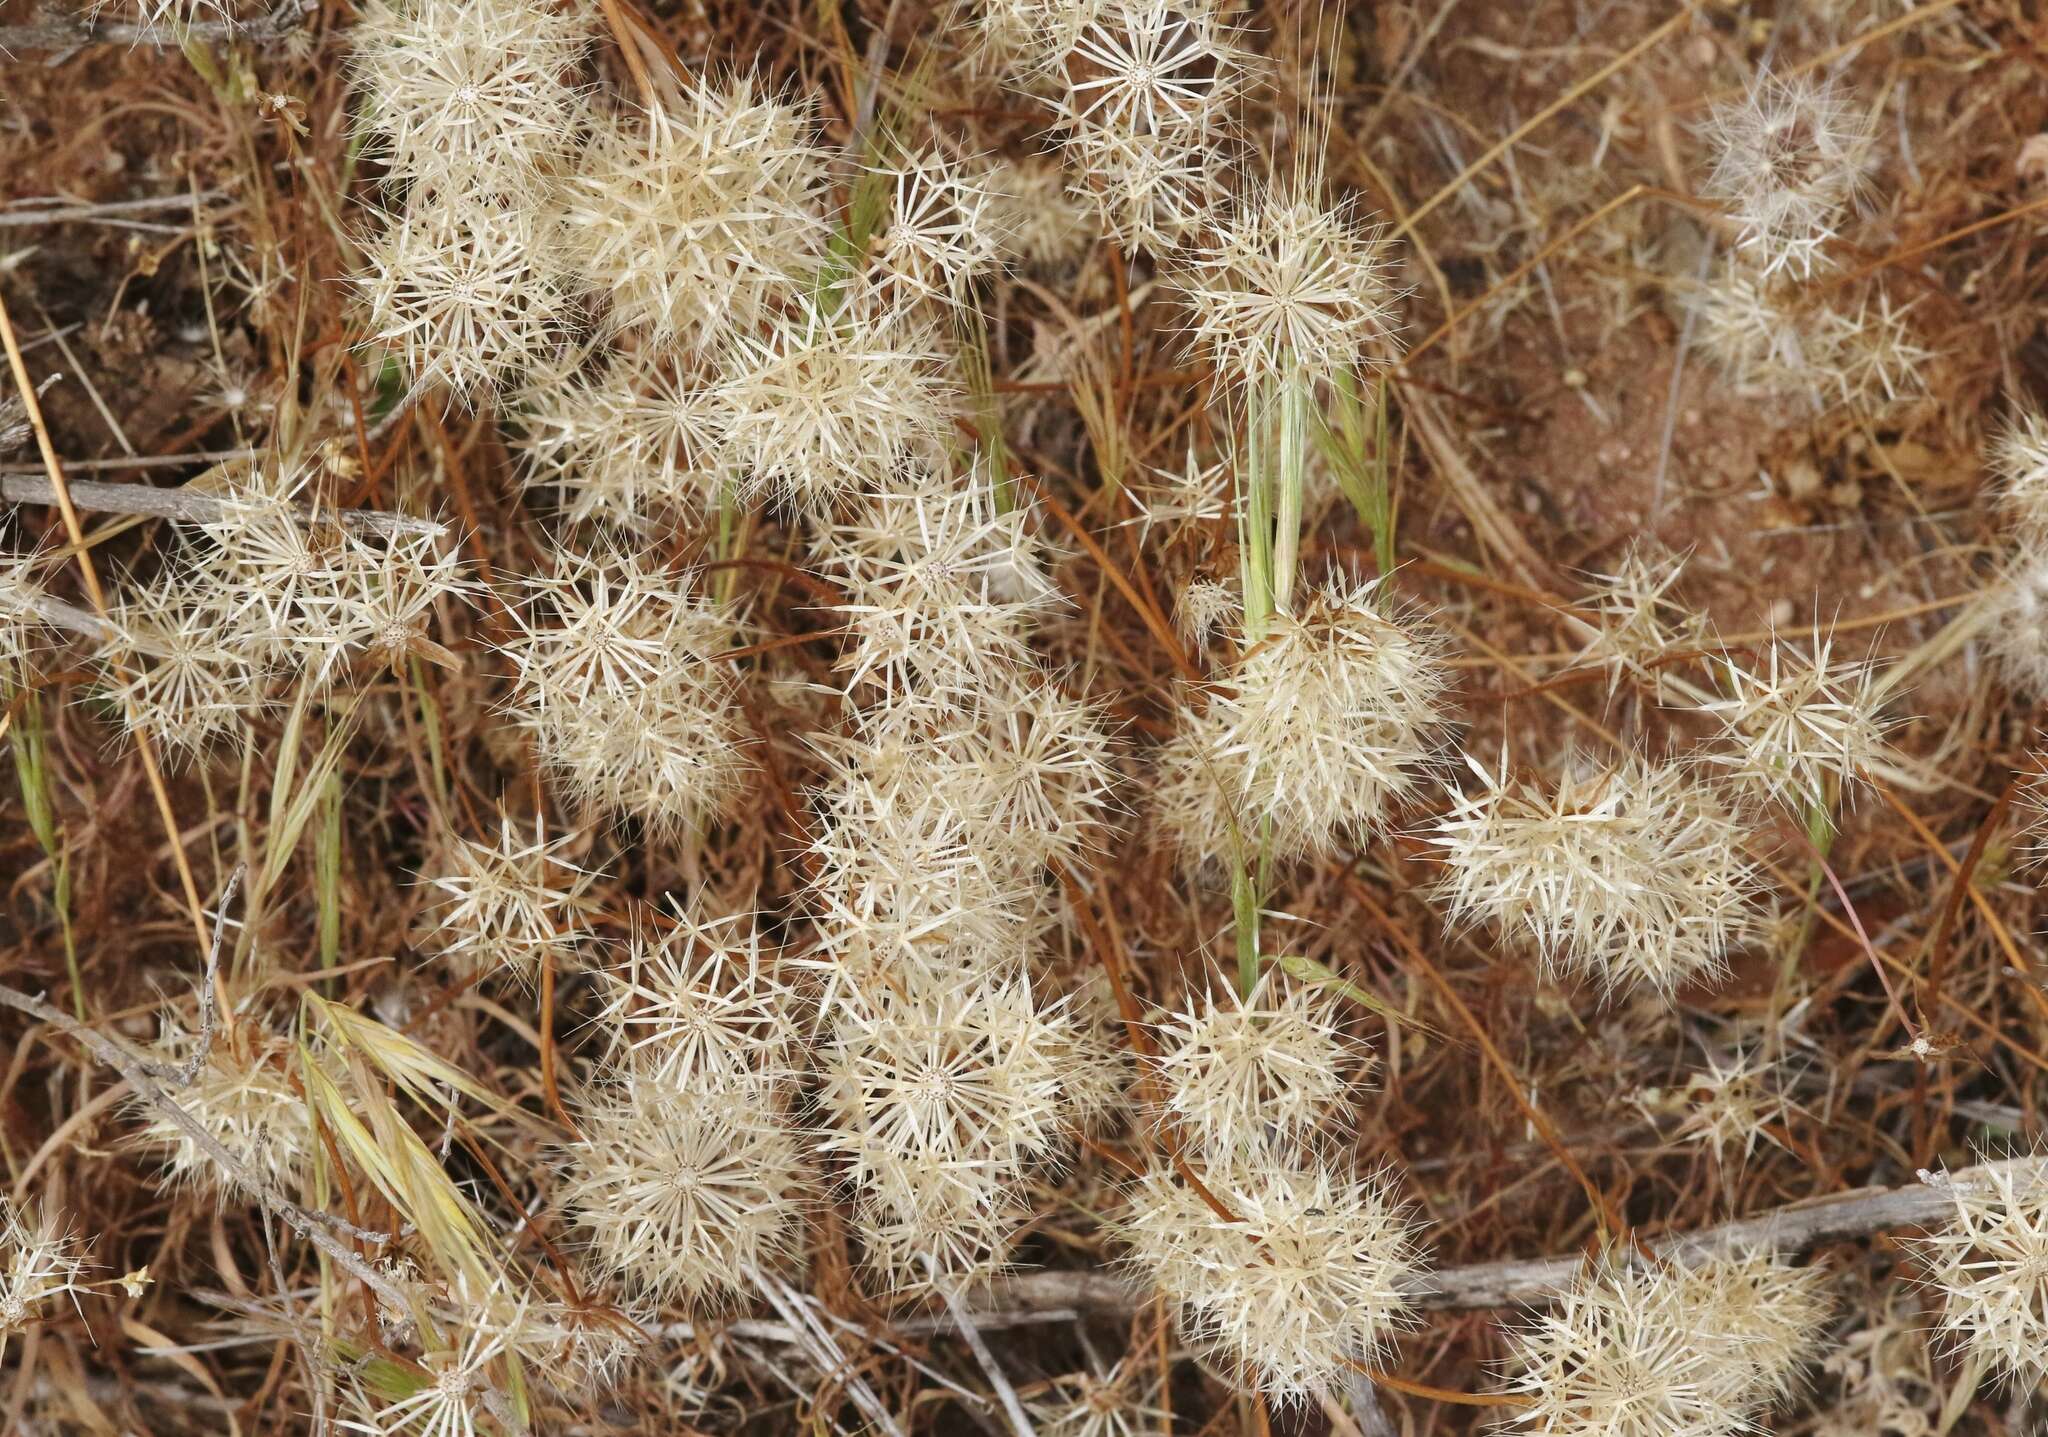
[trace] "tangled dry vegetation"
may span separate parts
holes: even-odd
[[[2048,357],[2039,337],[2048,177],[2048,23],[2017,0],[336,0],[0,1],[1,734],[12,758],[0,812],[0,1424],[7,1433],[992,1433],[1002,1437],[1539,1432],[1578,1437],[2017,1437],[2048,1416],[2048,960],[2035,933],[2048,784],[2034,746],[2048,679]]]

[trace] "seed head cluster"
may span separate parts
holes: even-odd
[[[1653,545],[1579,550],[1579,599],[1395,548],[1394,457],[1414,441],[1444,486],[1399,501],[1512,555],[1521,537],[1465,461],[1400,360],[1409,252],[1335,187],[1336,118],[1258,129],[1246,100],[1293,78],[1254,60],[1251,7],[1210,0],[957,0],[964,73],[1013,92],[983,107],[1043,151],[997,156],[925,113],[932,73],[864,70],[845,26],[811,60],[847,82],[843,108],[764,76],[682,61],[633,4],[531,0],[361,0],[348,27],[346,132],[362,205],[330,235],[347,257],[351,444],[295,448],[302,385],[254,389],[222,362],[222,408],[277,435],[180,494],[161,543],[108,560],[91,614],[54,597],[55,549],[0,559],[0,701],[25,801],[77,767],[36,706],[49,652],[72,644],[162,803],[162,754],[223,820],[173,839],[178,860],[263,830],[241,928],[195,1004],[173,997],[112,1108],[167,1190],[282,1218],[321,1253],[275,1301],[216,1294],[248,1331],[295,1340],[362,1433],[465,1437],[539,1431],[549,1397],[601,1388],[652,1349],[673,1429],[724,1431],[728,1367],[779,1380],[771,1423],[924,1432],[934,1389],[884,1390],[872,1373],[898,1358],[1027,1437],[1123,1437],[1192,1423],[1166,1370],[1183,1355],[1289,1430],[1306,1403],[1356,1402],[1428,1302],[1427,1211],[1481,1218],[1360,1144],[1464,1093],[1430,1051],[1447,1014],[1598,1208],[1609,1180],[1547,1116],[1603,1100],[1593,1062],[1560,1091],[1456,992],[1483,979],[1573,1023],[1571,989],[1592,989],[1626,1037],[1768,1008],[1770,1044],[1713,1053],[1684,1083],[1617,1090],[1732,1202],[1776,1149],[1806,1157],[1788,1045],[1818,1045],[1827,1020],[1795,962],[1765,995],[1716,991],[1774,929],[1763,899],[1787,825],[1819,850],[1857,792],[1905,773],[1893,672],[1840,654],[1827,626],[1723,642],[1689,590],[1700,568]],[[1712,109],[1701,194],[1721,207],[1686,322],[1728,379],[1868,419],[1902,413],[1921,392],[1926,312],[1839,263],[1879,148],[1869,107],[1840,84],[1792,71]],[[1617,1242],[1504,1332],[1499,1427],[1566,1437],[1741,1437],[1799,1391],[1833,1307],[1825,1269],[1727,1246]],[[1956,1350],[2022,1385],[2048,1380],[2048,1209],[2036,1163],[1953,1184],[1954,1218],[1916,1246]],[[1960,623],[2016,689],[2048,694],[2048,421],[2022,411],[1988,451],[2009,543]],[[1170,1357],[1097,1359],[1104,1323],[1071,1323],[1073,1352],[1024,1378],[1035,1347],[991,1351],[972,1313],[1007,1270],[1055,1251],[1119,1264],[1163,1315],[1136,1330]],[[95,1286],[62,1228],[0,1204],[0,1347]],[[348,803],[418,837],[394,948],[340,964],[341,933],[372,933],[339,817]],[[1480,604],[1555,618],[1563,647],[1453,652]],[[1317,927],[1279,903],[1400,886],[1407,912]],[[1478,212],[1522,180],[1518,143],[1486,156],[1445,197]],[[1904,1018],[1891,959],[1847,914],[1879,968],[1827,991]],[[267,955],[299,917],[318,922],[325,968],[288,984]],[[1124,431],[1167,384],[1196,395],[1149,446]],[[1165,313],[1178,375],[1142,372],[1136,325]],[[1548,700],[1611,744],[1594,756],[1526,718]],[[68,855],[41,826],[74,985]],[[1981,996],[1939,976],[1912,973],[1914,1015]],[[435,482],[471,521],[463,533],[417,515]],[[1004,308],[1015,293],[1061,320],[1028,337]],[[141,0],[153,24],[188,26],[202,5]],[[1816,882],[1786,924],[1838,920]],[[1418,604],[1408,562],[1464,597]],[[988,1401],[947,1367],[963,1351],[980,1363]],[[510,487],[475,503],[488,456]],[[386,467],[418,441],[435,472]],[[29,437],[0,407],[0,455]],[[446,696],[496,722],[451,726]],[[1162,889],[1138,922],[1122,888]],[[1375,177],[1386,135],[1352,147]]]

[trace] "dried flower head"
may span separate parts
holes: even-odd
[[[1706,617],[1671,596],[1684,569],[1684,556],[1654,554],[1644,543],[1632,543],[1612,574],[1594,574],[1594,588],[1580,607],[1591,610],[1599,631],[1574,660],[1576,666],[1602,666],[1608,673],[1610,690],[1618,686],[1623,676],[1647,685],[1661,698],[1666,691],[1668,676],[1663,663],[1674,655],[1698,648],[1705,639]]]
[[[1824,258],[1824,246],[1834,235],[1841,215],[1863,184],[1873,159],[1871,118],[1833,83],[1803,73],[1786,78],[1761,73],[1742,97],[1716,106],[1703,130],[1715,160],[1702,192],[1727,204],[1738,228],[1737,250],[1766,278],[1783,270],[1807,277]]]
[[[1693,1267],[1688,1275],[1701,1307],[1703,1327],[1729,1344],[1732,1360],[1741,1375],[1730,1379],[1751,1397],[1767,1404],[1790,1396],[1798,1389],[1807,1366],[1813,1361],[1834,1307],[1825,1267],[1798,1267],[1767,1251],[1719,1257]]]
[[[1193,859],[1207,859],[1232,851],[1233,833],[1253,835],[1268,824],[1274,851],[1287,855],[1327,853],[1343,838],[1368,835],[1388,822],[1387,806],[1411,794],[1434,757],[1447,715],[1448,675],[1441,662],[1441,639],[1418,615],[1400,608],[1380,581],[1349,589],[1333,586],[1300,602],[1296,613],[1275,615],[1266,637],[1250,645],[1230,675],[1231,691],[1214,696],[1202,715],[1188,715],[1180,734],[1161,754],[1160,804],[1162,821]]]
[[[370,336],[393,349],[416,384],[440,384],[459,397],[498,393],[553,358],[561,349],[570,321],[570,298],[553,263],[556,240],[550,215],[513,197],[478,192],[414,189],[400,212],[362,240],[363,270],[354,278],[364,302]]]
[[[1972,1179],[1948,1184],[1956,1209],[1948,1224],[1915,1244],[1928,1270],[1927,1282],[1943,1296],[1940,1331],[1953,1345],[2026,1390],[2048,1378],[2048,1164],[2033,1159],[1983,1165]]]
[[[17,394],[10,394],[0,401],[0,456],[10,455],[27,444],[32,436],[32,427],[29,421],[26,403]]]
[[[564,1195],[598,1273],[659,1306],[678,1301],[699,1306],[743,1291],[752,1272],[780,1265],[796,1251],[804,1184],[800,1147],[775,1103],[755,1084],[728,1089],[710,1081],[681,1085],[629,1068],[603,1082],[581,1100],[576,1118],[580,1137],[569,1146]]]
[[[296,1194],[315,1143],[305,1098],[291,1083],[295,1046],[254,1016],[244,1015],[216,1037],[192,1082],[179,1088],[176,1102],[240,1166],[241,1173],[226,1169],[186,1129],[137,1096],[128,1106],[139,1122],[133,1142],[161,1157],[164,1183],[205,1189],[222,1199],[251,1200],[244,1173],[269,1193]],[[157,1050],[159,1061],[182,1065],[196,1052],[198,1037],[168,1018]]]
[[[1563,1437],[1733,1437],[1756,1430],[1754,1418],[1783,1391],[1815,1340],[1827,1308],[1816,1283],[1766,1259],[1728,1260],[1696,1269],[1629,1267],[1621,1257],[1588,1262],[1553,1304],[1509,1334],[1508,1391],[1529,1400],[1510,1419],[1518,1428]]]
[[[855,1196],[852,1227],[860,1242],[863,1269],[881,1292],[898,1296],[953,1290],[999,1275],[1008,1265],[1016,1234],[1030,1214],[1014,1199],[1014,1181],[976,1162],[922,1160],[897,1164],[877,1174],[873,1184]]]
[[[2048,695],[2048,535],[2027,539],[2008,559],[1985,599],[1988,608],[1985,640],[2007,683],[2032,700]]]
[[[794,993],[773,974],[773,954],[764,954],[759,930],[750,915],[700,921],[679,910],[673,919],[658,919],[634,932],[623,961],[606,972],[602,1025],[618,1051],[618,1060],[674,1087],[743,1091],[750,1083],[772,1087],[788,1077],[795,1054]]]
[[[416,1373],[365,1367],[363,1377],[371,1391],[359,1384],[352,1396],[365,1419],[343,1425],[372,1437],[471,1437],[495,1429],[494,1414],[508,1410],[498,1371],[509,1347],[514,1324],[486,1319],[451,1329],[446,1338],[419,1356]]]
[[[1201,1183],[1229,1214],[1227,1218],[1171,1168],[1156,1168],[1134,1185],[1120,1230],[1132,1269],[1178,1309],[1183,1336],[1238,1373],[1244,1384],[1279,1402],[1296,1401],[1338,1386],[1354,1361],[1370,1361],[1411,1317],[1407,1290],[1419,1273],[1415,1234],[1384,1176],[1353,1174],[1322,1163],[1299,1164],[1262,1151],[1209,1165]]]
[[[1089,127],[1069,135],[1065,149],[1071,165],[1070,196],[1093,204],[1102,230],[1130,248],[1173,254],[1225,198],[1210,149],[1212,137],[1202,131],[1128,132]]]
[[[553,490],[569,522],[603,521],[636,526],[650,517],[696,516],[708,507],[718,488],[717,458],[721,436],[706,385],[685,369],[661,364],[645,352],[616,354],[600,368],[532,376],[517,398],[521,428],[511,445],[521,461],[521,477],[529,487]]]
[[[898,789],[869,780],[860,759],[878,750],[857,744],[836,746],[830,757],[840,770],[835,780],[812,797],[821,818],[810,846],[810,897],[824,942],[843,957],[858,950],[887,963],[889,953],[921,967],[940,963],[978,973],[1015,970],[1043,921],[1039,892],[1031,877],[1004,853],[987,851],[979,816],[954,804],[952,795],[917,782]]]
[[[1213,6],[1199,0],[1111,0],[1083,7],[1093,13],[1073,28],[1070,46],[1053,61],[1066,83],[1060,106],[1062,122],[1072,131],[1097,134],[1203,136],[1217,127],[1246,76],[1247,60]],[[1056,32],[1044,38],[1057,43],[1065,38]]]
[[[1507,937],[1532,946],[1550,971],[1592,978],[1610,993],[1645,984],[1668,999],[1686,982],[1712,978],[1725,970],[1727,952],[1746,935],[1756,874],[1739,847],[1742,833],[1714,790],[1683,768],[1630,756],[1613,769],[1566,775],[1552,788],[1517,783],[1467,757],[1476,786],[1452,791],[1450,809],[1424,836],[1439,852],[1445,868],[1437,890],[1455,921],[1487,922]]]
[[[57,1297],[82,1291],[85,1262],[73,1238],[46,1213],[37,1217],[0,1197],[0,1354],[4,1354],[7,1339],[41,1317],[46,1304]]]
[[[314,466],[258,466],[230,479],[218,518],[193,526],[212,541],[213,551],[197,564],[220,584],[236,646],[254,663],[308,669],[318,682],[330,677],[357,621],[358,570],[379,565],[383,547],[349,536],[325,515]]]
[[[1698,1142],[1712,1150],[1717,1163],[1737,1172],[1754,1153],[1759,1140],[1790,1152],[1783,1128],[1794,1107],[1775,1078],[1774,1065],[1756,1052],[1736,1052],[1724,1062],[1720,1056],[1709,1054],[1705,1069],[1694,1072],[1676,1094],[1683,1106],[1683,1119],[1676,1135],[1680,1141]]]
[[[934,1164],[978,1168],[998,1183],[1011,1183],[1022,1170],[1056,1157],[1072,1114],[1063,1068],[1074,1047],[1071,1016],[1063,1006],[1041,1007],[1026,976],[979,977],[938,970],[927,974],[906,968],[896,986],[879,985],[835,1009],[818,1056],[822,1079],[818,1099],[832,1126],[820,1139],[823,1150],[844,1156],[849,1178],[860,1186],[909,1197]]]
[[[1154,1405],[1156,1384],[1147,1377],[1144,1365],[1121,1359],[1105,1373],[1079,1371],[1052,1378],[1046,1395],[1030,1404],[1029,1410],[1040,1432],[1049,1437],[1132,1437],[1168,1419],[1170,1414]]]
[[[2048,862],[2048,752],[2036,752],[2028,756],[2029,773],[2015,793],[2014,807],[2021,820],[2021,842],[2018,846],[2018,859],[2023,867],[2032,868]]]
[[[1269,1139],[1285,1144],[1309,1137],[1330,1118],[1371,1062],[1360,1044],[1344,1031],[1335,999],[1322,989],[1288,981],[1270,967],[1250,995],[1240,996],[1233,985],[1220,984],[1155,1024],[1160,1052],[1153,1064],[1166,1111],[1203,1152],[1221,1156]]]
[[[758,332],[732,328],[720,350],[713,408],[724,441],[723,458],[743,495],[771,494],[795,506],[812,509],[842,494],[881,488],[905,463],[941,461],[948,437],[949,390],[943,379],[944,357],[937,330],[863,290],[834,305],[821,297],[801,297]]]
[[[575,269],[592,289],[609,298],[608,324],[615,330],[643,329],[659,348],[697,345],[731,327],[750,329],[776,297],[806,278],[821,253],[826,231],[818,208],[824,177],[822,158],[810,143],[811,119],[802,107],[768,94],[750,77],[687,83],[681,102],[629,120],[604,120],[578,160],[563,197],[564,231]]]
[[[35,655],[43,645],[46,627],[37,611],[44,593],[32,576],[32,556],[0,552],[0,693],[4,693],[19,684],[30,670]]]
[[[120,642],[95,656],[106,677],[109,693],[129,730],[143,732],[172,758],[193,758],[219,739],[243,732],[247,713],[263,706],[268,669],[251,663],[235,641],[241,632],[226,589],[205,575],[172,568],[147,585],[131,589],[112,617]]]
[[[433,939],[441,951],[474,973],[503,968],[530,985],[537,980],[544,963],[566,959],[574,951],[581,923],[580,902],[595,875],[560,857],[561,851],[580,840],[574,831],[551,840],[538,836],[530,838],[503,813],[495,840],[481,843],[454,834],[443,852],[441,870],[425,881],[441,895],[431,911]]]
[[[847,601],[834,607],[846,620],[849,642],[840,663],[850,693],[871,686],[886,696],[917,694],[964,704],[1033,663],[1025,638],[1032,623],[1063,601],[1045,570],[1044,551],[1025,508],[999,506],[993,484],[978,471],[963,485],[939,471],[916,471],[874,488],[829,527],[822,527],[816,547],[817,565],[846,592]]]
[[[356,115],[357,130],[368,135],[370,150],[399,178],[421,185],[463,184],[486,176],[516,183],[536,181],[563,157],[582,100],[570,80],[593,42],[592,12],[580,6],[555,6],[542,0],[373,0],[359,9],[351,31],[351,77],[363,96]]]
[[[1237,588],[1223,581],[1198,579],[1190,581],[1176,599],[1174,615],[1176,629],[1190,644],[1206,645],[1211,637],[1231,624],[1242,620],[1243,607]]]
[[[736,674],[721,656],[733,646],[735,624],[729,613],[692,595],[693,575],[670,573],[653,558],[614,548],[589,553],[558,552],[549,572],[529,580],[531,598],[514,613],[520,631],[500,646],[516,670],[509,710],[534,736],[542,758],[571,793],[597,809],[636,816],[666,832],[694,828],[724,813],[749,766],[741,748],[744,732],[735,700]]]
[[[1006,244],[992,178],[987,172],[935,150],[903,151],[878,173],[888,188],[888,205],[875,256],[882,270],[911,297],[949,301],[961,297],[971,282],[993,271]]]
[[[915,699],[894,699],[866,712],[853,733],[813,741],[832,764],[834,792],[823,795],[822,807],[847,812],[850,786],[880,790],[887,807],[914,810],[929,802],[943,803],[961,818],[966,843],[998,872],[1020,872],[1080,853],[1099,838],[1109,813],[1114,782],[1113,745],[1094,704],[1066,694],[1058,683],[1026,669],[1015,673],[997,672],[972,708],[935,707]]]
[[[1809,652],[1777,639],[1767,644],[1761,663],[1748,668],[1726,655],[1714,664],[1725,697],[1700,705],[1700,712],[1719,718],[1732,751],[1708,754],[1707,760],[1727,767],[1769,799],[1801,809],[1829,810],[1834,796],[1848,798],[1889,753],[1883,737],[1893,723],[1883,713],[1887,698],[1877,682],[1878,667],[1873,661],[1834,661],[1831,638],[1818,638]]]
[[[1356,224],[1347,205],[1329,206],[1292,187],[1266,186],[1247,195],[1215,222],[1212,233],[1193,245],[1174,280],[1190,313],[1189,330],[1197,346],[1232,380],[1252,389],[1282,377],[1325,381],[1385,360],[1398,324],[1395,287],[1377,230]]]
[[[2025,545],[2048,535],[2048,420],[2038,410],[2024,409],[2014,414],[1993,437],[1988,447],[1987,464],[1993,476],[2000,506]]]

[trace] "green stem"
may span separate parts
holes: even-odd
[[[1276,468],[1274,478],[1277,497],[1272,554],[1271,592],[1274,609],[1284,611],[1291,607],[1301,537],[1303,498],[1308,451],[1309,385],[1300,375],[1291,375],[1282,380],[1274,415]]]

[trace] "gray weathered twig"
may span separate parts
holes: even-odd
[[[232,501],[226,496],[196,491],[188,487],[159,487],[143,484],[74,480],[67,485],[72,502],[78,509],[162,518],[189,523],[216,522],[232,513]],[[329,520],[349,529],[386,538],[419,536],[439,538],[447,532],[439,521],[379,510],[329,509],[300,504],[302,514]],[[46,476],[25,474],[0,474],[0,499],[23,503],[55,504],[55,489]]]
[[[993,1386],[1017,1437],[1037,1437],[1036,1431],[1014,1388],[977,1328],[974,1317],[956,1290],[948,1285],[941,1288],[943,1299],[959,1331]]]
[[[135,1054],[89,1025],[80,1022],[43,999],[0,984],[0,1003],[29,1015],[75,1038],[97,1059],[129,1081],[137,1096],[185,1133],[221,1170],[326,1256],[392,1304],[402,1309],[408,1299],[403,1291],[329,1231],[330,1221],[325,1215],[305,1209],[278,1194],[239,1161],[212,1134],[164,1091],[163,1081],[175,1080],[182,1070],[176,1066],[159,1063]],[[221,931],[217,926],[214,946],[217,954]]]
[[[182,193],[140,197],[121,201],[93,202],[68,200],[62,197],[20,200],[0,209],[0,227],[29,226],[73,220],[152,213],[174,209],[183,210],[224,197],[224,190],[208,190],[195,193]]]
[[[1932,1225],[1954,1212],[1953,1187],[1977,1181],[1983,1173],[2015,1164],[1995,1163],[1961,1170],[1941,1180],[1887,1189],[1865,1189],[1802,1203],[1692,1232],[1649,1239],[1645,1245],[1654,1253],[1685,1263],[1752,1251],[1798,1252],[1829,1241],[1864,1236],[1888,1229]],[[1583,1259],[1576,1254],[1468,1265],[1440,1270],[1421,1278],[1409,1294],[1415,1306],[1426,1309],[1480,1309],[1543,1301],[1563,1288],[1581,1268]],[[1113,1313],[1131,1312],[1149,1300],[1151,1295],[1116,1274],[1098,1271],[1056,1271],[1019,1274],[986,1289],[974,1318],[983,1327],[1012,1323],[1047,1309]]]
[[[68,52],[91,45],[119,44],[174,48],[188,40],[207,41],[236,40],[254,44],[274,43],[302,27],[318,9],[317,0],[285,0],[276,10],[255,19],[198,22],[177,26],[72,15],[0,27],[0,54],[39,51]]]

